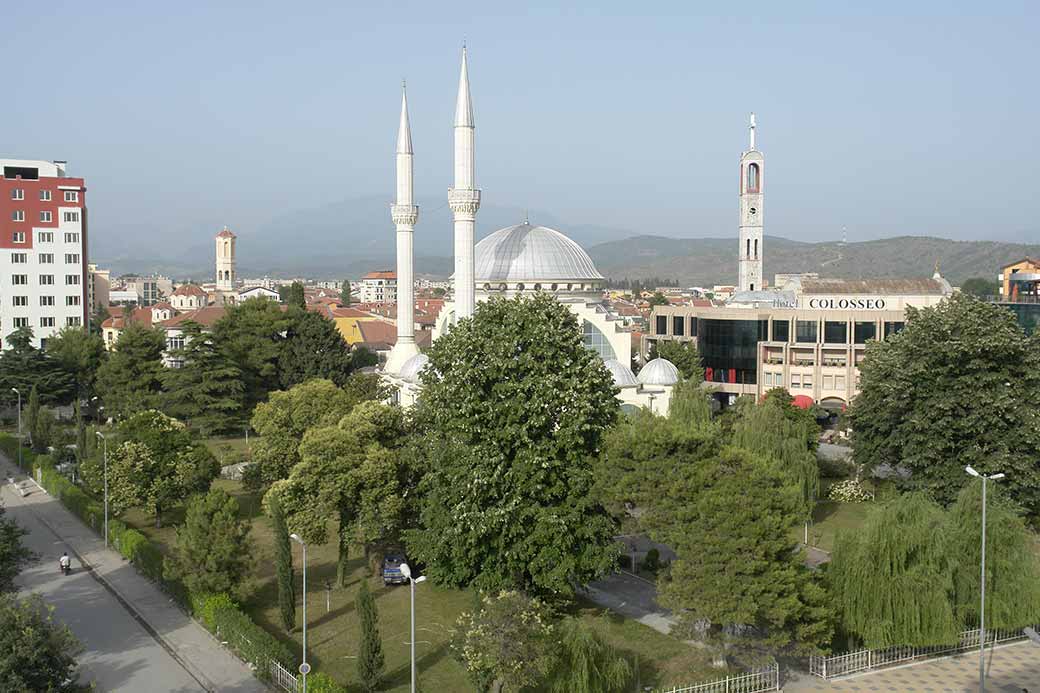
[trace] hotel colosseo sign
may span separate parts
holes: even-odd
[[[870,311],[875,310],[879,311],[886,309],[886,302],[884,298],[876,297],[802,297],[805,304],[809,309],[824,310],[863,310]]]

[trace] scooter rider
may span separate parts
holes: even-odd
[[[64,552],[59,560],[60,570],[65,573],[68,573],[70,569],[71,561],[67,553],[68,552]]]

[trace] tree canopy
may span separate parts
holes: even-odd
[[[288,388],[311,379],[322,378],[341,386],[345,384],[353,369],[350,347],[343,338],[333,321],[316,312],[293,310],[290,314],[290,321],[279,359],[280,382],[283,388]]]
[[[423,394],[414,411],[419,431],[428,441],[420,528],[406,538],[410,551],[428,565],[430,578],[451,585],[473,584],[483,589],[517,588],[534,593],[571,593],[574,584],[591,580],[610,568],[617,553],[612,540],[615,524],[590,493],[593,483],[592,460],[598,453],[604,430],[618,417],[613,380],[597,355],[583,345],[581,329],[573,313],[551,296],[540,293],[534,296],[491,300],[478,305],[472,318],[461,321],[429,348],[430,366],[422,372]]]
[[[673,340],[658,340],[651,348],[649,355],[651,359],[656,358],[662,358],[671,362],[678,370],[684,379],[689,380],[696,384],[703,382],[704,376],[704,370],[696,344],[692,342],[681,342]]]
[[[67,626],[54,621],[51,608],[37,594],[22,600],[10,594],[0,595],[0,691],[43,691],[61,693],[85,691],[85,687],[78,684],[78,666],[75,658],[83,649]]]
[[[217,344],[240,370],[244,389],[244,411],[252,411],[256,404],[265,400],[271,390],[277,389],[279,381],[279,361],[285,332],[289,329],[290,319],[280,305],[273,301],[259,297],[250,299],[229,308],[223,317],[214,325],[213,334]]]
[[[352,302],[351,291],[351,284],[349,280],[343,280],[340,291],[340,299],[343,306],[350,306]]]
[[[240,378],[241,372],[224,351],[219,349],[212,335],[204,332],[198,324],[186,321],[182,327],[185,339],[185,346],[171,355],[180,363],[179,367],[165,369],[161,375],[165,391],[163,396],[164,410],[173,417],[183,420],[206,436],[239,429],[242,423],[243,386]]]
[[[184,525],[177,528],[175,548],[164,564],[164,572],[167,578],[180,579],[192,593],[224,593],[244,596],[243,582],[252,563],[251,554],[252,545],[249,535],[250,525],[238,519],[239,507],[237,501],[221,489],[213,488],[206,493],[194,496],[188,503]]]
[[[869,469],[883,464],[901,465],[911,472],[903,487],[926,490],[944,505],[953,501],[966,480],[964,468],[969,465],[983,473],[1006,472],[1006,487],[1012,499],[1034,516],[1040,511],[1040,433],[1040,334],[1027,338],[1007,309],[956,293],[937,306],[919,309],[907,308],[907,328],[885,340],[870,343],[861,370],[861,392],[850,407],[855,461]]]
[[[95,381],[97,373],[107,354],[101,335],[88,332],[81,327],[70,327],[62,329],[47,340],[46,351],[75,381],[79,398],[86,400],[93,396],[95,391]]]
[[[979,277],[974,277],[965,280],[961,285],[961,291],[966,294],[981,298],[993,297],[998,295],[999,291],[999,283],[995,280],[987,279]]]
[[[15,591],[16,587],[14,580],[21,570],[36,558],[35,554],[22,544],[22,539],[28,532],[6,516],[6,509],[0,504],[0,593],[6,593]]]
[[[57,359],[32,346],[33,333],[29,327],[17,329],[8,336],[5,342],[6,347],[0,356],[0,402],[9,405],[15,404],[18,398],[11,388],[19,389],[23,404],[34,386],[38,389],[41,402],[45,404],[64,404],[71,401],[76,391],[74,379]]]
[[[99,368],[96,377],[96,388],[105,405],[106,414],[120,420],[139,412],[158,407],[161,397],[163,365],[162,356],[166,346],[164,333],[131,321],[121,333],[108,357]]]

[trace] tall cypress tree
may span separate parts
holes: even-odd
[[[356,604],[361,632],[361,639],[358,657],[358,674],[363,690],[369,693],[376,690],[380,681],[384,664],[384,656],[382,650],[381,639],[378,629],[378,616],[374,599],[368,587],[367,581],[363,580],[357,596]]]
[[[80,400],[77,396],[74,402],[74,410],[73,414],[76,425],[76,459],[77,463],[81,463],[88,457],[87,444],[87,432],[85,422],[82,416]]]
[[[187,321],[184,325],[185,346],[173,355],[182,362],[182,367],[165,370],[162,375],[165,392],[163,397],[165,409],[171,416],[187,421],[205,435],[236,429],[241,422],[244,393],[240,370],[232,361],[229,356],[217,347],[211,334],[202,332],[201,326]]]
[[[294,580],[290,539],[281,505],[276,495],[272,494],[269,501],[269,511],[275,545],[276,571],[279,606],[283,625],[287,632],[291,632],[296,626]]]

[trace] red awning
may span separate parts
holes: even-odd
[[[809,409],[813,407],[815,403],[811,397],[806,395],[796,395],[792,401],[792,405],[804,409]]]

